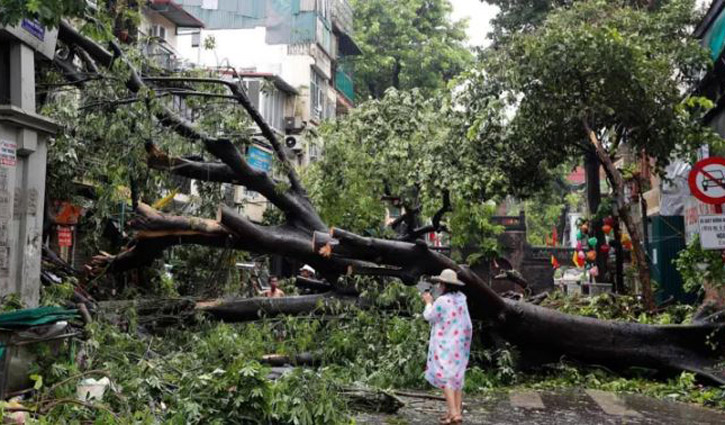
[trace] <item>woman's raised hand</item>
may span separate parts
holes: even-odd
[[[433,297],[429,291],[425,291],[424,293],[423,291],[422,297],[423,301],[427,304],[429,304],[433,303]]]

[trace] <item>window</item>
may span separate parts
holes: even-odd
[[[244,195],[243,195],[246,200],[253,201],[257,200],[260,196],[258,192],[249,190],[250,189],[244,188]]]
[[[326,96],[325,93],[327,90],[325,79],[313,69],[311,81],[310,92],[311,116],[318,120],[324,117]]]
[[[201,8],[203,9],[210,10],[217,10],[218,8],[218,0],[202,0]]]
[[[165,40],[167,35],[167,30],[164,26],[158,25],[152,25],[149,32],[150,36],[159,38],[163,40]]]
[[[392,206],[388,208],[389,216],[394,219],[400,217],[401,213],[401,208]]]
[[[276,88],[272,88],[263,92],[261,113],[267,122],[275,129],[281,132],[284,130],[284,116],[285,94]]]
[[[317,9],[319,15],[325,18],[329,19],[331,10],[329,2],[331,1],[327,0],[316,0],[316,11]]]
[[[318,161],[320,158],[320,150],[317,144],[317,143],[311,141],[309,144],[309,161],[312,163]]]
[[[10,54],[9,43],[0,44],[0,104],[9,104],[11,99],[10,98]]]

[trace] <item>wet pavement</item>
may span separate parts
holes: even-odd
[[[529,391],[524,390],[508,393],[498,393],[485,398],[464,398],[464,424],[479,425],[620,425],[725,425],[725,413],[697,406],[670,401],[664,401],[638,395],[625,395],[593,390],[543,391]],[[445,405],[443,401],[411,397],[400,397],[407,405],[395,415],[373,414],[362,414],[356,417],[357,424],[424,425],[437,424],[439,418],[445,411]]]

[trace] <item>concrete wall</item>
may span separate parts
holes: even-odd
[[[35,95],[35,51],[27,45],[19,42],[4,40],[0,45],[0,53],[9,59],[0,72],[0,78],[10,82],[9,104],[0,105],[0,296],[10,293],[19,293],[23,302],[29,306],[37,306],[39,298],[42,233],[47,151],[47,135],[58,128],[50,121],[36,114]]]

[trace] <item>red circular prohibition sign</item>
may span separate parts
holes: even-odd
[[[725,196],[717,197],[708,196],[697,184],[697,176],[700,174],[704,174],[705,178],[709,181],[725,190],[725,180],[719,176],[714,176],[703,168],[712,165],[721,165],[725,169],[725,158],[719,157],[710,157],[697,162],[689,174],[688,181],[691,192],[696,198],[705,203],[719,205],[725,203]]]

